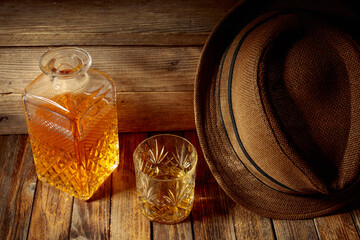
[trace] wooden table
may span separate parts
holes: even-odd
[[[86,202],[77,199],[37,180],[31,149],[27,135],[14,135],[0,136],[0,200],[1,204],[0,213],[0,239],[359,239],[360,213],[358,208],[347,209],[340,214],[313,219],[292,221],[288,220],[279,220],[264,218],[246,210],[232,201],[222,190],[212,176],[201,153],[195,132],[191,131],[175,133],[183,136],[195,144],[199,154],[194,206],[191,215],[184,222],[173,225],[164,225],[151,222],[144,217],[139,210],[136,202],[134,170],[132,160],[132,154],[136,146],[150,134],[146,133],[125,133],[119,134],[120,148],[120,165],[94,195],[92,199]]]
[[[125,0],[89,1],[18,1],[0,1],[0,239],[287,239],[360,239],[360,206],[351,206],[339,214],[307,220],[292,221],[263,218],[246,210],[232,201],[222,190],[212,176],[204,160],[196,137],[193,110],[193,83],[202,47],[212,28],[237,2],[231,0],[165,1],[160,0],[140,1]],[[120,165],[102,186],[90,201],[83,202],[37,180],[21,102],[21,94],[26,85],[39,75],[38,60],[43,53],[53,46],[75,45],[87,49],[93,58],[93,67],[109,74],[113,79],[117,88],[120,150]],[[197,174],[195,204],[190,217],[180,224],[164,225],[149,222],[138,210],[135,197],[135,183],[132,156],[135,146],[155,131],[170,132],[182,135],[195,144],[200,156]]]

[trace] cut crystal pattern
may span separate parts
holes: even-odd
[[[192,208],[194,195],[195,179],[195,165],[197,161],[197,157],[196,150],[188,142],[184,143],[179,143],[179,137],[166,135],[176,141],[171,142],[165,140],[161,138],[156,138],[144,143],[137,148],[134,153],[134,163],[136,167],[137,195],[140,208],[143,214],[153,221],[165,223],[173,223],[178,222],[186,218],[189,214]]]
[[[96,106],[100,111],[89,120],[92,122],[84,124],[86,126],[80,139],[74,139],[75,134],[68,135],[73,131],[63,129],[76,124],[65,117],[52,113],[47,109],[34,109],[35,113],[30,112],[28,126],[37,174],[39,179],[73,195],[78,198],[85,200],[91,196],[105,180],[117,166],[119,161],[118,152],[117,118],[115,106],[108,105],[100,108]],[[44,115],[53,117],[51,118],[43,119]]]

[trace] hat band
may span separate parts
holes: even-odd
[[[229,111],[231,122],[237,142],[246,158],[257,171],[267,179],[279,186],[283,188],[291,191],[295,194],[299,192],[289,187],[273,178],[269,175],[259,166],[256,163],[251,157],[244,146],[238,132],[233,111],[232,100],[232,86],[233,72],[236,59],[239,51],[242,44],[249,34],[264,23],[281,15],[285,15],[291,13],[298,12],[300,11],[294,11],[279,12],[258,22],[247,31],[244,34],[240,40],[236,48],[232,57],[229,73],[228,82],[228,95],[227,102],[228,100]],[[260,179],[253,173],[249,170],[245,163],[241,160],[233,145],[230,140],[225,124],[223,117],[221,106],[220,95],[220,87],[221,79],[224,63],[230,47],[232,43],[231,42],[224,54],[221,64],[219,72],[218,83],[218,104],[221,123],[223,126],[225,134],[229,141],[231,147],[239,161],[241,162],[245,169],[259,181],[266,186],[274,190],[287,194],[291,194],[292,193],[282,191],[274,188],[270,186]]]

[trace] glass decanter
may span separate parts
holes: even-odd
[[[37,174],[39,179],[69,193],[73,196],[83,200],[88,200],[119,164],[119,151],[115,85],[108,75],[90,68],[92,61],[91,56],[83,49],[72,47],[62,47],[46,52],[41,58],[39,64],[43,73],[27,86],[23,93],[23,100],[28,131],[34,158]]]

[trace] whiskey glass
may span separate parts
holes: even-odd
[[[135,168],[136,179],[137,199],[139,207],[143,215],[152,221],[162,223],[171,224],[180,222],[186,218],[190,213],[192,209],[194,200],[194,194],[196,171],[196,167],[198,156],[195,148],[190,142],[183,138],[178,136],[166,134],[161,134],[148,138],[138,145],[134,152],[133,157]]]

